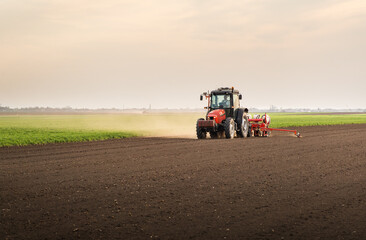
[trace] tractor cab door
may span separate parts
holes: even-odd
[[[224,109],[226,114],[226,117],[230,117],[234,118],[235,106],[235,95],[231,94],[229,94],[230,98],[230,106],[228,106],[228,107]]]
[[[227,108],[225,108],[226,116],[227,117],[231,117],[235,119],[236,118],[235,114],[237,109],[240,108],[240,103],[238,94],[230,94],[230,106]]]

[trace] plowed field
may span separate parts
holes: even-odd
[[[151,238],[174,239],[329,239],[366,239],[366,124],[297,128],[304,138],[297,138],[284,134],[274,134],[268,138],[202,140],[178,138],[136,138],[80,143],[54,144],[36,146],[0,148],[0,239],[7,239],[109,239],[113,238],[128,239],[147,239]]]

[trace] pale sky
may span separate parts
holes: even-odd
[[[243,93],[242,106],[267,108],[271,105],[286,108],[366,108],[366,0],[240,0],[213,1],[203,0],[104,0],[0,0],[0,105],[14,107],[42,106],[61,107],[65,106],[95,108],[149,107],[158,108],[204,107],[204,103],[199,101],[199,96],[202,92],[222,86],[233,86]]]

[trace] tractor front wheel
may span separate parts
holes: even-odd
[[[227,118],[225,121],[224,126],[225,130],[225,134],[226,138],[231,139],[233,139],[235,134],[235,123],[233,119],[231,118]]]
[[[196,134],[198,139],[205,139],[206,137],[207,132],[203,129],[198,126],[198,122],[201,120],[203,120],[205,119],[201,118],[197,120],[196,127]]]
[[[211,138],[213,139],[217,139],[218,137],[218,132],[212,131],[209,132]]]

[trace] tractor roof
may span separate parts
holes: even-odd
[[[239,94],[239,91],[235,89],[226,87],[223,87],[219,88],[210,92],[213,94],[225,94],[232,93]]]

